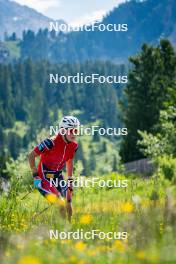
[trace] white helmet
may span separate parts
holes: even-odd
[[[61,120],[60,125],[59,123],[59,128],[66,128],[64,129],[71,128],[76,128],[80,126],[80,122],[79,121],[76,117],[70,116],[64,116]]]

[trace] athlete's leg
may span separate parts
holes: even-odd
[[[61,217],[64,219],[66,219],[66,209],[64,205],[60,205],[59,209]]]
[[[73,214],[72,201],[73,189],[69,187],[68,187],[66,191],[66,199],[67,203],[66,206],[67,214],[69,222],[71,222],[72,214]]]
[[[38,168],[38,172],[39,176],[40,177],[42,181],[41,184],[41,188],[39,188],[39,192],[43,195],[45,196],[49,194],[53,194],[59,197],[60,195],[60,194],[56,187],[51,184],[49,180],[45,177],[43,166],[43,165],[44,164],[40,163]]]
[[[67,201],[66,207],[68,219],[69,222],[71,222],[71,220],[73,212],[72,203]]]
[[[58,199],[58,204],[59,210],[61,217],[65,219],[66,217],[66,210],[65,206],[60,203],[59,200],[60,199],[62,199],[62,196],[59,190],[53,185],[50,182],[45,176],[44,172],[43,171],[42,164],[39,168],[38,173],[39,171],[39,175],[42,180],[41,184],[41,188],[38,189],[41,194],[49,201],[52,202],[52,200],[57,203],[57,199]],[[57,198],[56,200],[51,197],[50,195],[55,195]]]

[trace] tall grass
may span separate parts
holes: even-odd
[[[7,264],[17,263],[21,264],[76,263],[82,264],[87,263],[115,263],[119,264],[158,263],[176,263],[176,228],[175,221],[176,217],[175,200],[176,188],[167,181],[153,180],[152,178],[147,180],[141,179],[128,179],[128,188],[83,188],[75,189],[73,203],[74,212],[71,224],[60,217],[58,205],[48,203],[37,191],[32,192],[23,200],[25,193],[20,193],[18,182],[15,180],[12,192],[8,196],[0,195],[0,214],[1,242],[0,251],[2,264]],[[73,232],[79,229],[84,232],[93,230],[97,230],[105,232],[128,232],[128,238],[118,240],[104,239],[84,240],[69,239],[71,240],[50,239],[49,232],[51,229],[60,231]],[[115,175],[111,174],[104,177],[114,179]],[[39,212],[48,207],[48,209],[42,213]]]

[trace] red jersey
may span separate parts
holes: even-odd
[[[73,142],[67,143],[65,142],[60,134],[58,134],[55,139],[50,139],[48,138],[42,141],[39,145],[34,148],[34,150],[39,156],[40,154],[40,163],[44,164],[48,169],[57,171],[58,170],[62,170],[65,165],[66,161],[73,158],[77,149],[78,149],[78,144],[77,142]]]

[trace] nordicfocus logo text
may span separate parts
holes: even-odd
[[[60,180],[57,177],[56,179],[50,178],[50,187],[55,186],[56,188],[59,187],[66,188],[68,184],[68,188],[69,187],[71,186],[75,188],[98,188],[127,188],[128,186],[128,180],[126,179],[119,180],[117,179],[112,180],[112,179],[105,180],[103,179],[92,177],[94,178],[89,179],[85,179],[85,177],[77,177],[70,183],[69,181],[65,180],[58,181]]]
[[[59,230],[50,230],[49,233],[50,239],[70,240],[92,240],[96,239],[105,240],[103,239],[110,240],[126,240],[128,237],[128,233],[126,232],[112,232],[114,231],[107,232],[96,230],[85,231],[82,229],[78,229],[75,231],[60,231],[59,233]]]
[[[129,133],[128,132],[127,128],[110,128],[112,127],[104,128],[97,125],[96,125],[89,127],[85,127],[82,125],[77,129],[72,129],[72,131],[71,131],[68,129],[63,128],[59,128],[59,126],[50,126],[50,136],[52,136],[60,134],[64,136],[64,135],[69,134],[67,135],[73,134],[76,136],[80,136],[84,135],[89,136],[95,136],[93,135],[98,134],[101,136],[125,136]]]
[[[63,84],[68,83],[68,84],[72,83],[77,84],[85,84],[83,83],[90,84],[98,83],[102,84],[106,83],[111,84],[124,84],[128,82],[128,76],[115,76],[111,75],[107,76],[101,75],[97,73],[89,74],[91,75],[86,75],[83,73],[76,73],[76,75],[71,75],[73,76],[68,75],[68,76],[56,74],[50,73],[49,78],[50,85],[51,84]]]
[[[115,31],[116,32],[127,32],[128,30],[128,24],[111,24],[113,23],[105,24],[100,22],[96,22],[91,24],[79,26],[72,26],[64,23],[60,23],[56,21],[57,22],[50,22],[49,25],[49,31],[62,32],[78,31],[88,31],[86,32],[97,31],[104,32],[106,31],[111,32]]]

